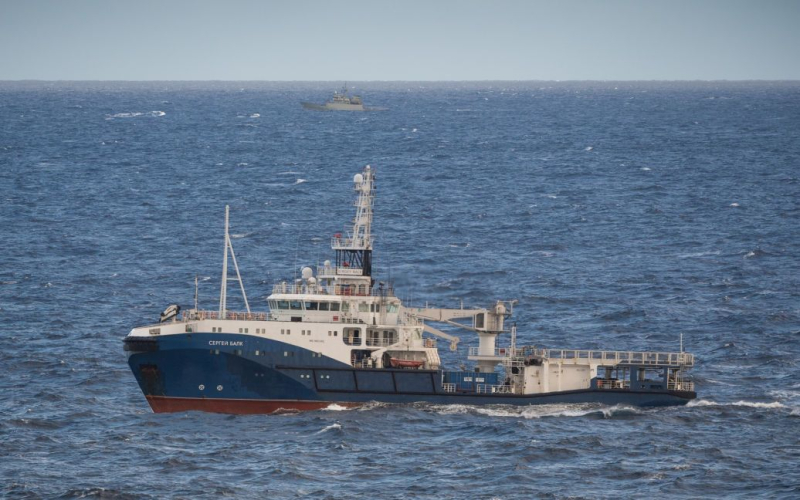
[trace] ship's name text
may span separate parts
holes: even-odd
[[[209,345],[214,346],[243,346],[243,341],[235,341],[215,340],[211,340],[210,342],[209,340]]]

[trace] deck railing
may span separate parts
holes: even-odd
[[[221,317],[218,311],[199,310],[199,311],[192,310],[182,311],[182,321],[186,322],[190,321],[207,320],[217,320],[221,319],[230,320],[255,321],[264,321],[268,320],[268,314],[263,312],[250,312],[252,313],[242,312],[226,311],[225,317]]]
[[[682,380],[678,381],[668,381],[668,390],[685,391],[694,391],[694,382],[687,380]]]
[[[509,385],[504,385],[476,384],[476,392],[478,393],[487,394],[504,393],[508,394],[512,393],[512,387]]]
[[[295,294],[318,295],[329,296],[333,295],[344,296],[367,297],[394,297],[394,292],[393,288],[387,288],[367,289],[365,284],[362,289],[360,286],[336,285],[331,295],[325,287],[318,285],[311,286],[302,284],[279,283],[273,285],[272,294]]]
[[[492,354],[481,354],[478,347],[470,347],[469,356],[488,356],[505,358],[510,357],[517,357],[534,356],[548,359],[581,360],[619,364],[688,366],[694,366],[694,355],[684,352],[649,352],[627,351],[581,350],[553,349],[542,349],[526,347],[513,349],[509,348],[495,348]]]
[[[597,379],[597,389],[628,389],[630,386],[630,380],[619,380],[601,379]]]
[[[366,346],[377,347],[387,347],[396,344],[399,340],[396,338],[371,338],[367,337],[366,342]]]

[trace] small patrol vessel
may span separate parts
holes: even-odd
[[[309,102],[302,102],[303,108],[322,111],[364,111],[379,110],[379,108],[368,108],[364,106],[361,97],[353,95],[353,96],[348,95],[346,84],[341,91],[335,91],[332,99],[322,105]]]
[[[635,352],[623,350],[556,349],[517,345],[517,328],[506,326],[516,301],[495,301],[489,308],[416,308],[404,306],[389,283],[373,279],[373,215],[376,175],[369,165],[354,177],[356,215],[351,226],[333,236],[330,243],[336,258],[313,269],[305,266],[299,279],[277,283],[267,299],[268,310],[255,312],[250,309],[228,230],[228,207],[225,216],[225,244],[219,305],[215,311],[199,309],[196,290],[194,307],[183,311],[175,304],[166,309],[157,323],[133,329],[123,340],[129,366],[154,413],[196,410],[237,414],[320,409],[333,404],[349,407],[371,402],[485,405],[525,405],[559,403],[594,403],[657,406],[684,404],[697,396],[685,372],[694,365],[694,356],[681,350],[677,352]],[[469,370],[443,367],[437,345],[441,340],[457,352],[460,339],[431,325],[439,322],[475,333],[479,344],[468,349]],[[232,261],[246,310],[233,312],[227,308],[228,255]]]

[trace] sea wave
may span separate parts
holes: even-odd
[[[106,114],[106,119],[125,118],[148,117],[161,117],[167,114],[163,111],[152,111],[148,112],[123,112],[107,115]]]

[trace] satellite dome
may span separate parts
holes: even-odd
[[[362,184],[363,180],[363,176],[360,174],[355,174],[353,180],[355,184]]]
[[[309,285],[313,285],[316,284],[316,279],[313,277],[309,277],[308,279],[308,283]]]
[[[304,267],[301,272],[302,274],[302,278],[307,280],[313,276],[313,272],[311,268],[309,267]]]
[[[326,267],[330,267],[331,265],[331,261],[329,260],[325,260],[324,262],[324,266]]]

